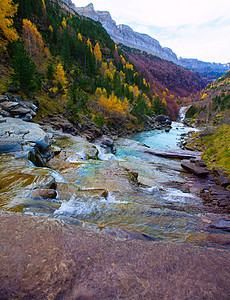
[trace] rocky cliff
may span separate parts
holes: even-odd
[[[75,7],[75,11],[81,15],[92,19],[101,23],[111,37],[115,42],[123,44],[130,47],[145,51],[162,58],[173,62],[183,67],[193,71],[198,72],[205,75],[216,73],[217,77],[227,72],[230,68],[230,63],[226,64],[221,64],[205,62],[194,59],[188,59],[178,58],[176,54],[169,48],[162,47],[159,42],[155,39],[146,34],[143,34],[133,31],[133,29],[126,25],[116,25],[116,22],[112,18],[109,12],[101,11],[95,11],[93,4],[89,4],[88,6],[79,8]],[[71,2],[71,0],[66,0],[66,2]]]
[[[171,49],[167,48],[163,48],[158,41],[146,34],[142,34],[134,31],[131,27],[122,24],[117,26],[116,23],[112,18],[109,12],[99,11],[95,11],[92,3],[87,6],[82,8],[76,8],[76,11],[81,15],[83,15],[92,19],[100,22],[114,41],[118,43],[121,43],[127,46],[148,52],[154,55],[158,56],[162,58],[170,61],[177,62],[177,56]]]

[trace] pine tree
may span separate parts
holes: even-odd
[[[21,41],[15,43],[13,59],[12,60],[12,66],[14,71],[14,75],[13,78],[14,82],[18,84],[19,88],[26,93],[27,93],[35,89],[34,74],[35,76],[35,65],[27,53]]]

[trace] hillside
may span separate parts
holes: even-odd
[[[177,117],[178,107],[176,107],[175,102],[178,102],[180,97],[186,97],[190,95],[190,94],[194,94],[201,90],[206,86],[206,82],[201,76],[183,68],[171,62],[152,55],[148,53],[135,49],[120,45],[121,48],[127,56],[130,61],[137,67],[139,73],[145,78],[147,82],[151,84],[151,90],[152,94],[157,94],[162,100],[163,98],[166,100],[168,109],[170,113],[174,119]]]
[[[1,68],[2,76],[0,82],[1,94],[8,93],[8,98],[18,96],[38,106],[35,120],[39,122],[50,122],[53,117],[61,116],[69,120],[77,131],[94,132],[95,136],[102,133],[101,129],[114,130],[119,133],[143,127],[147,116],[151,117],[156,114],[166,113],[166,108],[171,116],[176,115],[178,110],[171,112],[163,98],[150,92],[150,86],[134,65],[130,62],[122,49],[118,49],[114,42],[100,23],[80,16],[67,4],[58,0],[39,0],[35,2],[31,0],[15,0],[19,7],[11,7],[10,17],[14,16],[14,27],[10,27],[16,33],[12,39],[9,35],[9,31],[5,32],[3,36],[7,48],[1,52]]]
[[[229,116],[230,110],[230,70],[227,73],[211,84],[208,84],[203,90],[187,99],[187,103],[193,106],[188,110],[187,116],[192,118],[196,121],[198,125],[203,125],[207,126],[212,125],[226,124],[230,124],[230,114]]]
[[[199,93],[187,99],[186,105],[191,105],[186,114],[187,122],[195,124],[203,129],[201,133],[197,134],[191,139],[187,145],[187,147],[203,151],[203,157],[210,167],[217,166],[227,170],[226,171],[230,176],[230,102],[230,71],[229,71],[213,83],[208,85]]]

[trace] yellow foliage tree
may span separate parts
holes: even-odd
[[[108,66],[107,62],[102,62],[100,70],[101,74],[104,76],[104,75],[106,71],[107,69],[108,71]]]
[[[43,0],[42,1],[44,11],[46,8],[45,1]]]
[[[139,96],[140,92],[137,86],[134,86],[133,93],[135,99]]]
[[[78,33],[78,40],[83,41],[81,33]]]
[[[65,72],[61,64],[59,63],[57,66],[55,79],[57,84],[59,82],[65,90],[67,84],[67,80],[66,77]]]
[[[88,37],[87,41],[87,45],[90,49],[91,53],[92,51],[92,45]]]
[[[95,45],[94,52],[95,58],[98,63],[98,61],[101,62],[102,60],[102,55],[99,44],[98,43]]]
[[[207,97],[207,93],[204,93],[201,98],[202,99],[206,98]]]
[[[61,23],[63,28],[65,29],[67,25],[66,23],[66,19],[63,17],[62,23]]]
[[[53,33],[53,29],[52,25],[49,25],[49,29],[51,32],[52,33]]]
[[[133,65],[128,62],[127,62],[125,66],[128,70],[129,69],[134,70]]]
[[[124,82],[125,78],[125,73],[122,71],[119,72],[121,82]]]
[[[129,110],[129,102],[127,98],[124,99],[124,101],[122,101],[112,93],[107,99],[107,97],[104,92],[99,97],[98,96],[99,100],[98,102],[100,110],[104,113],[102,114],[110,116],[124,117],[128,114]]]
[[[44,43],[41,35],[38,31],[35,25],[30,21],[26,19],[23,19],[23,40],[25,48],[31,57],[35,60],[40,61],[41,59],[44,55]]]
[[[144,93],[143,92],[142,97],[148,107],[151,108],[152,105],[150,100],[146,94]]]
[[[18,35],[16,31],[13,27],[13,17],[14,15],[17,11],[17,5],[13,4],[12,0],[1,0],[0,3],[0,51],[5,50],[8,43],[17,39],[18,39]]]
[[[124,66],[126,63],[126,61],[122,55],[120,55],[121,59],[121,62]]]

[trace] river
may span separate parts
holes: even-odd
[[[182,169],[180,160],[162,158],[142,151],[148,146],[152,148],[173,150],[178,149],[182,134],[185,134],[192,129],[179,122],[173,122],[171,131],[157,130],[140,133],[136,135],[117,139],[115,145],[117,150],[115,155],[107,152],[102,148],[95,144],[99,151],[99,159],[87,159],[83,150],[91,144],[80,138],[66,135],[55,138],[54,144],[64,150],[59,155],[50,161],[49,168],[37,168],[25,159],[18,159],[15,167],[14,157],[5,153],[0,156],[1,162],[0,166],[1,184],[0,201],[3,209],[41,216],[48,216],[62,219],[77,225],[112,234],[119,231],[128,232],[137,232],[156,240],[189,243],[202,246],[210,246],[220,248],[229,248],[229,235],[224,231],[213,229],[210,224],[223,220],[223,216],[207,211],[202,199],[193,193],[192,183]],[[44,186],[54,178],[56,179],[58,196],[54,199],[33,199],[30,192],[35,188]],[[138,174],[138,183],[132,180],[132,174]]]

